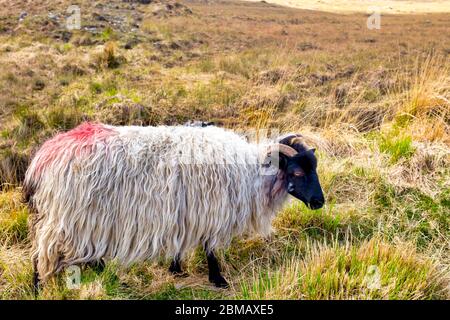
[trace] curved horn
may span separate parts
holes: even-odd
[[[293,148],[284,144],[279,144],[281,143],[270,146],[268,151],[269,153],[278,149],[278,151],[285,155],[289,157],[292,157],[299,153]]]
[[[292,145],[293,141],[298,138],[302,138],[302,135],[298,134],[290,134],[288,135],[283,137],[277,142],[279,143],[288,145]]]

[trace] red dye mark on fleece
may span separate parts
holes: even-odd
[[[34,172],[35,179],[39,176],[45,168],[55,161],[67,162],[75,156],[79,156],[88,154],[92,152],[95,145],[100,142],[104,142],[107,138],[113,136],[116,132],[113,128],[109,128],[101,124],[93,123],[84,123],[70,131],[56,135],[55,137],[45,142],[35,157],[36,165]]]

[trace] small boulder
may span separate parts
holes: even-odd
[[[33,90],[40,91],[44,89],[45,87],[45,82],[43,80],[39,79],[38,79],[34,82],[33,86]]]
[[[21,21],[23,21],[28,15],[29,14],[25,11],[22,11],[19,16],[18,20]]]

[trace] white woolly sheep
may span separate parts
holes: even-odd
[[[268,234],[271,229],[271,221],[289,193],[303,201],[313,209],[321,207],[324,201],[316,171],[316,160],[313,149],[309,149],[302,143],[299,135],[293,135],[270,145],[252,144],[233,132],[215,127],[116,127],[99,124],[85,123],[70,131],[56,136],[45,143],[35,155],[27,171],[24,186],[25,197],[34,213],[31,219],[32,259],[35,269],[35,285],[69,265],[113,260],[125,265],[162,256],[174,258],[169,270],[181,274],[181,261],[189,251],[200,245],[204,245],[207,255],[210,281],[221,287],[227,286],[214,255],[214,249],[227,246],[234,236],[250,233]],[[279,166],[274,175],[262,174],[262,161],[269,155],[279,157]]]

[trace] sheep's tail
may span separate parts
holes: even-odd
[[[29,182],[23,184],[23,201],[27,204],[29,209],[28,224],[29,235],[28,235],[31,245],[31,261],[33,268],[33,275],[32,286],[34,294],[38,294],[40,281],[45,281],[54,274],[62,270],[65,266],[62,260],[59,239],[54,228],[44,228],[47,230],[43,230],[42,221],[44,217],[41,212],[37,209],[33,198],[36,191],[34,184]]]
[[[66,264],[61,253],[61,235],[59,230],[55,227],[54,222],[48,219],[48,212],[44,212],[41,204],[36,201],[36,195],[40,193],[45,181],[48,171],[55,163],[66,162],[75,157],[79,157],[89,153],[94,149],[96,142],[104,140],[112,134],[113,130],[107,126],[94,123],[85,123],[65,133],[61,133],[44,143],[34,156],[27,170],[23,186],[23,201],[28,205],[30,214],[28,219],[29,237],[32,245],[31,250],[31,259],[35,267],[35,271],[39,280],[45,280],[52,275],[60,271]]]
[[[38,216],[38,211],[34,203],[33,199],[36,192],[36,188],[35,184],[31,181],[29,180],[25,180],[22,190],[22,202],[26,204],[28,207],[29,214],[28,218],[28,222],[29,236],[32,240],[34,237],[36,219]]]

